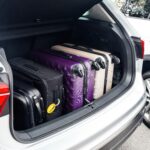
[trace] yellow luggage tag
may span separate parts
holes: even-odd
[[[59,98],[57,104],[53,103],[48,106],[47,111],[48,114],[51,114],[55,111],[56,107],[60,104],[60,100]]]

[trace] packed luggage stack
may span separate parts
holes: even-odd
[[[23,58],[21,57],[10,60],[10,63],[13,71],[14,79],[14,118],[14,126],[16,130],[23,130],[31,128],[45,122],[47,122],[78,109],[86,105],[91,105],[102,96],[109,91],[112,87],[114,70],[114,66],[120,63],[120,59],[110,53],[87,47],[68,43],[65,43],[60,45],[55,45],[48,49],[44,50],[35,50],[31,52],[29,58]]]

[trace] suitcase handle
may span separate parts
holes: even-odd
[[[42,99],[40,96],[40,101],[38,100],[37,96],[34,96],[33,98],[35,102],[36,110],[37,108],[38,115],[40,119],[39,118],[39,122],[42,122],[43,120],[43,116],[42,118],[43,114],[42,116],[42,111],[40,103],[41,99]]]
[[[24,67],[28,68],[34,71],[38,71],[39,69],[35,67],[28,64],[24,64]]]

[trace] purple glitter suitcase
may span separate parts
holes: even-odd
[[[90,60],[86,58],[81,57],[63,53],[60,53],[52,51],[40,52],[42,51],[34,51],[36,52],[32,52],[32,57],[34,60],[46,65],[53,69],[54,69],[63,73],[64,75],[65,96],[66,98],[66,107],[67,111],[71,111],[81,107],[85,104],[93,101],[94,82],[95,76],[95,70],[93,67],[93,62]]]
[[[94,86],[95,82],[95,76],[96,72],[95,71],[100,69],[100,65],[96,62],[84,57],[79,56],[70,54],[63,52],[59,52],[52,50],[51,51],[47,51],[50,53],[56,55],[60,57],[64,57],[64,56],[68,58],[68,59],[76,62],[81,64],[83,66],[84,74],[84,87],[83,91],[84,89],[83,95],[85,102],[89,103],[93,101]]]

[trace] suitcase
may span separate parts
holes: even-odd
[[[92,102],[93,100],[94,87],[95,81],[95,76],[96,70],[99,70],[100,69],[100,65],[95,61],[93,61],[89,59],[82,57],[78,56],[65,53],[64,52],[52,51],[47,50],[46,52],[52,55],[53,55],[64,58],[65,57],[67,59],[80,63],[82,65],[84,72],[84,87],[83,91],[84,90],[83,94],[84,100],[88,103]]]
[[[99,55],[101,55],[105,57],[107,61],[106,62],[108,67],[106,71],[106,78],[105,89],[104,87],[105,92],[108,92],[112,87],[113,80],[114,70],[114,66],[119,64],[120,63],[120,59],[116,56],[111,54],[111,53],[103,51],[97,49],[89,48],[82,46],[77,46],[73,44],[67,43],[65,43],[64,46],[74,47],[75,48],[85,51]]]
[[[87,52],[75,49],[68,46],[61,45],[57,45],[50,48],[53,50],[64,52],[75,55],[84,57],[92,60],[98,62],[101,67],[101,69],[96,71],[95,79],[94,92],[94,99],[98,99],[99,98],[104,94],[104,89],[106,88],[104,88],[106,80],[106,75],[107,65],[106,67],[107,62],[106,58],[102,56],[95,54],[94,54]]]
[[[40,92],[34,87],[30,85],[25,83],[22,81],[17,81],[15,82],[14,97],[14,126],[15,130],[23,130],[31,128],[43,122],[43,110],[44,108],[43,103],[43,99],[41,96]]]
[[[89,61],[89,59],[80,58],[72,55],[65,55],[65,53],[61,54],[56,52],[46,51],[43,52],[39,51],[34,51],[36,52],[32,52],[32,58],[37,61],[43,63],[51,68],[56,69],[56,70],[64,73],[65,94],[65,98],[67,102],[66,105],[67,112],[70,111],[77,109],[83,106],[84,104],[89,103],[93,101],[93,91],[94,81],[95,71],[91,69],[91,61]]]
[[[63,97],[64,93],[63,82],[63,74],[59,73],[44,66],[27,59],[20,58],[16,58],[12,60],[11,59],[10,63],[12,67],[14,76],[14,82],[15,84],[18,79],[22,80],[22,79],[29,84],[35,86],[40,92],[44,100],[44,121],[48,121],[56,118],[62,115],[63,113],[64,98]]]

